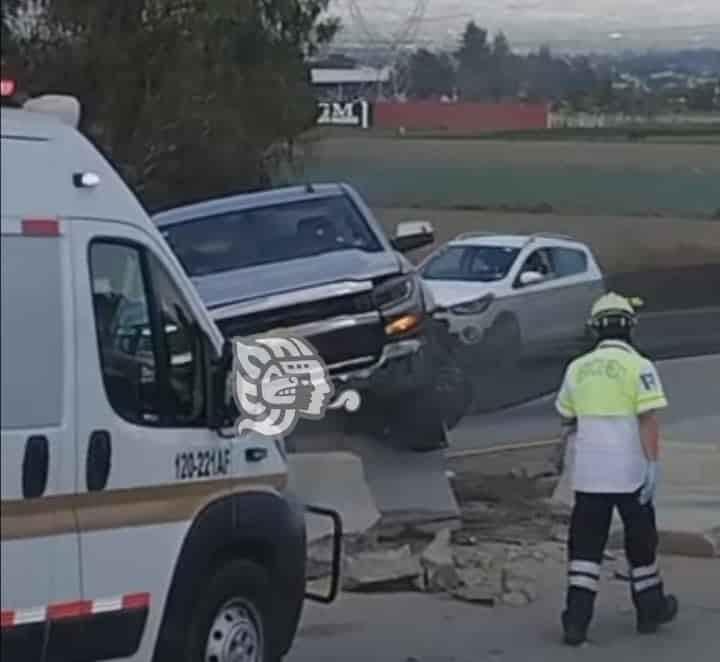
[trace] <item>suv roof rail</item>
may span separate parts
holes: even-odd
[[[533,233],[528,239],[527,243],[530,243],[538,239],[546,238],[549,239],[556,239],[560,240],[576,242],[577,240],[572,236],[559,233],[545,232],[539,232],[537,233]]]
[[[455,241],[463,240],[467,239],[485,237],[494,236],[498,236],[499,233],[495,232],[481,231],[472,231],[470,232],[465,232],[458,235],[452,240]]]

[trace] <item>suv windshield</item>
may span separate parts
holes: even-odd
[[[516,248],[497,246],[450,246],[445,250],[431,258],[422,271],[423,278],[430,280],[470,281],[490,282],[500,280],[506,277],[520,251]]]
[[[378,239],[348,198],[339,195],[330,197],[234,211],[184,222],[162,228],[163,234],[190,276],[198,276],[353,249],[368,252],[379,252],[383,249]]]

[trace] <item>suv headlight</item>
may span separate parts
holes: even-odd
[[[453,306],[449,308],[450,312],[457,315],[472,315],[481,314],[488,310],[495,298],[491,293],[478,299]]]

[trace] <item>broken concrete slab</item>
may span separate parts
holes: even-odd
[[[479,585],[472,585],[470,586],[461,586],[451,592],[452,597],[462,601],[489,607],[493,607],[497,604],[498,596],[490,587]]]
[[[529,598],[524,593],[516,592],[510,592],[512,593],[507,593],[502,596],[502,602],[506,605],[512,607],[523,607],[527,606],[531,602]]]
[[[288,456],[289,472],[288,490],[293,493],[304,503],[331,508],[339,512],[342,518],[344,534],[349,535],[364,533],[376,524],[380,519],[380,514],[367,481],[361,458],[350,453],[339,452],[292,454]],[[308,541],[314,541],[332,534],[332,525],[328,520],[309,515],[306,518],[308,529]]]
[[[313,422],[301,421],[287,444],[292,455],[316,454],[329,454],[340,451],[350,453],[361,459],[370,492],[379,511],[391,523],[422,523],[459,518],[459,508],[446,473],[446,461],[444,451],[420,453],[397,449],[369,435],[347,433],[346,417],[330,414],[321,421]]]
[[[421,563],[425,570],[426,582],[426,590],[433,592],[444,592],[451,591],[460,586],[461,582],[455,567],[455,561],[451,543],[452,530],[446,529],[437,534],[433,542],[425,548],[420,557]]]
[[[415,581],[424,574],[419,558],[413,555],[410,546],[406,545],[398,549],[384,550],[360,553],[356,555],[346,557],[344,565],[343,588],[348,591],[360,592],[365,591],[413,590]]]
[[[444,529],[437,534],[432,543],[426,547],[421,556],[421,560],[423,564],[429,567],[453,566],[454,562],[453,551],[451,545],[451,538],[452,532],[448,529]]]

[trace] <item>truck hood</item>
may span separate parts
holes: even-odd
[[[356,250],[346,250],[287,261],[278,262],[198,277],[192,279],[206,306],[210,309],[292,291],[346,281],[359,281],[368,280],[400,272],[400,266],[395,254],[385,251],[372,253]]]
[[[423,283],[430,291],[436,305],[445,308],[472,301],[494,292],[493,283],[488,283],[457,281],[427,280],[424,278]]]

